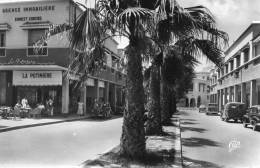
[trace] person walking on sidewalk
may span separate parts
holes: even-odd
[[[51,97],[50,96],[46,103],[46,108],[48,112],[49,115],[52,116],[53,116],[53,101]]]

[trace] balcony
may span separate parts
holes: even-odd
[[[48,47],[46,46],[44,46],[40,48],[36,48],[32,46],[28,46],[27,51],[27,55],[28,57],[41,56],[48,56]]]

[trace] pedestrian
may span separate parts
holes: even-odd
[[[53,116],[53,100],[50,96],[46,103],[46,108],[48,112],[49,115],[52,116]]]
[[[26,108],[30,105],[28,105],[28,99],[27,101],[26,97],[24,97],[21,102],[22,108]]]

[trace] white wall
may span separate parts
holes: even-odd
[[[52,2],[48,1],[44,2],[29,2],[17,3],[1,4],[0,7],[0,23],[8,23],[11,27],[11,29],[6,33],[7,37],[6,42],[6,47],[9,48],[23,48],[27,47],[28,43],[28,32],[27,30],[23,30],[20,26],[24,24],[26,22],[28,22],[30,17],[41,17],[42,19],[38,21],[49,21],[52,23],[57,24],[61,24],[69,21],[69,1],[65,0],[63,1],[58,1]],[[27,12],[22,9],[25,7],[32,7],[47,6],[54,6],[54,10],[42,11],[27,11]],[[7,8],[20,8],[20,12],[12,12],[4,13],[3,10]],[[53,41],[49,43],[54,47],[63,47],[63,43],[58,43]],[[27,18],[27,20],[21,21],[15,21],[15,18],[20,18],[23,17]]]

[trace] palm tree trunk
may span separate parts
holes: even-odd
[[[169,88],[168,88],[166,83],[162,80],[161,81],[161,120],[163,125],[167,125],[170,121],[170,102],[169,95],[170,97],[170,92]]]
[[[144,123],[143,119],[144,113],[144,92],[143,83],[142,66],[142,62],[141,55],[138,50],[136,46],[134,46],[131,42],[127,48],[125,53],[128,59],[127,66],[127,82],[126,86],[127,92],[127,100],[126,109],[124,113],[122,133],[121,138],[120,147],[120,151],[121,155],[132,158],[142,158],[145,154],[145,140]]]
[[[160,107],[160,67],[155,65],[152,65],[151,69],[150,78],[150,90],[148,104],[148,118],[146,128],[146,135],[160,135],[162,132],[161,118]]]

